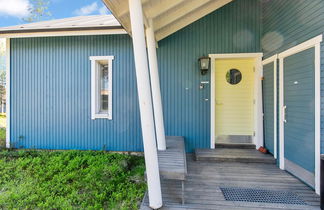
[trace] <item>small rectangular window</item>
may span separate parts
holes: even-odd
[[[115,58],[112,56],[90,56],[91,64],[91,119],[101,118],[112,119],[112,60]]]

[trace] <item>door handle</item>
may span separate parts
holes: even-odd
[[[286,123],[287,123],[286,114],[286,110],[287,106],[285,106],[287,105],[283,106],[283,122]]]

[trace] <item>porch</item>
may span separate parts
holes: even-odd
[[[195,162],[193,154],[187,154],[187,166],[188,172],[185,183],[185,205],[181,204],[182,189],[181,184],[178,180],[161,180],[163,207],[162,209],[261,209],[320,209],[319,196],[309,187],[285,171],[281,170],[274,164],[259,163],[227,162],[214,162],[203,160]],[[252,202],[226,201],[220,187],[248,188],[279,191],[292,192],[308,205],[299,205],[275,203]],[[141,205],[141,210],[149,210],[148,195],[146,194]]]
[[[274,50],[262,49],[263,40],[259,36],[262,31],[262,5],[248,5],[249,11],[243,12],[241,16],[235,13],[235,8],[246,8],[235,4],[243,1],[220,0],[202,1],[170,1],[138,0],[120,1],[103,0],[128,33],[132,36],[139,103],[147,177],[148,191],[141,208],[149,207],[157,209],[161,207],[207,209],[242,208],[246,209],[257,208],[280,208],[301,209],[318,207],[318,198],[310,188],[286,172],[281,171],[273,162],[237,162],[236,156],[229,162],[218,161],[213,163],[205,160],[193,161],[193,156],[188,156],[188,175],[185,181],[185,205],[180,205],[183,192],[183,184],[176,179],[163,180],[163,168],[170,169],[161,165],[160,155],[167,151],[165,134],[180,135],[190,140],[186,144],[188,152],[198,148],[213,148],[222,136],[246,136],[256,148],[264,146],[277,158],[277,125],[279,125],[279,158],[280,168],[290,170],[284,166],[286,160],[293,160],[291,173],[296,175],[301,174],[306,176],[299,176],[319,193],[320,115],[320,45],[322,35],[307,41],[294,42],[282,48]],[[283,196],[279,198],[280,202],[263,202],[268,199],[265,195],[261,203],[249,198],[247,202],[227,201],[221,191],[221,187],[236,187],[258,192],[263,190],[276,197],[276,193],[292,195],[301,200],[302,205],[293,205]],[[180,100],[178,110],[168,114],[163,113],[160,81],[163,87],[174,85],[167,91],[179,94],[165,99],[166,111]],[[292,151],[288,156],[284,151],[284,122],[289,131],[286,138],[290,140],[288,148]],[[305,54],[292,57],[290,62],[283,63],[284,58],[309,49]],[[305,126],[304,118],[313,123],[305,132],[299,133]],[[201,137],[192,132],[192,137],[188,137],[187,133],[200,127]],[[212,159],[223,159],[217,155],[221,152],[211,150],[208,155],[213,155]],[[286,114],[285,98],[291,100],[289,107],[290,113]],[[242,31],[241,26],[233,29],[231,24],[245,26],[247,22],[251,25]],[[177,58],[164,68],[166,57]],[[260,11],[258,16],[239,21],[248,14],[256,14]],[[183,41],[184,47],[173,55],[174,49],[181,49],[176,45]],[[208,17],[212,17],[210,23],[196,22]],[[193,139],[199,141],[210,137],[210,145],[206,145],[206,141],[197,143]],[[314,104],[300,104],[295,101],[314,101]],[[157,55],[158,43],[161,58],[159,67]],[[186,131],[178,130],[180,124],[186,124]],[[198,24],[200,28],[184,28],[192,24]],[[291,86],[283,87],[284,76],[289,79],[285,82]],[[277,97],[277,75],[279,79],[279,97]],[[278,57],[280,65],[278,76],[276,64]],[[302,76],[306,67],[309,67],[307,76]],[[219,9],[219,13],[214,16],[207,16]],[[276,38],[271,37],[268,42],[272,45]],[[250,151],[248,155],[260,155],[255,151]],[[164,116],[169,120],[165,130]],[[267,70],[268,76],[263,76],[263,68]],[[304,93],[300,90],[308,90],[315,94]],[[301,72],[296,76],[293,69],[297,69]],[[287,75],[283,74],[283,68],[288,69]],[[228,150],[223,150],[223,155],[228,155]],[[275,59],[267,61],[272,54]],[[304,65],[303,58],[310,62]],[[314,114],[299,111],[309,110]],[[194,68],[199,66],[200,74]],[[170,156],[168,163],[174,161]],[[172,83],[163,83],[171,79]],[[311,96],[305,100],[304,95]],[[286,116],[291,117],[287,122]],[[297,157],[298,152],[303,156]],[[190,109],[183,108],[190,105]]]

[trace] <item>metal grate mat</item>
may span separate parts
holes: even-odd
[[[290,204],[301,205],[307,205],[307,203],[297,196],[295,193],[286,191],[278,191],[261,189],[245,188],[244,188],[222,187],[220,188],[226,200],[231,201],[253,202],[272,203]]]

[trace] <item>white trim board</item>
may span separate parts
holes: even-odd
[[[280,156],[279,161],[279,165],[281,169],[285,169],[284,144],[284,116],[285,112],[284,99],[284,89],[283,91],[284,83],[284,59],[289,56],[296,54],[303,51],[314,47],[315,53],[314,64],[315,62],[315,140],[314,138],[315,144],[315,192],[320,195],[320,137],[321,133],[320,128],[320,97],[321,99],[320,86],[320,44],[323,40],[322,35],[316,37],[302,43],[283,52],[279,54],[279,100],[279,152]]]
[[[104,30],[103,29],[99,30],[90,30],[84,31],[86,30],[74,31],[68,31],[44,32],[40,32],[14,33],[0,34],[0,38],[18,38],[37,37],[48,37],[67,36],[76,36],[95,35],[102,35],[121,34],[127,34],[127,32],[123,29],[108,29]]]
[[[262,61],[263,66],[267,65],[268,64],[273,63],[273,78],[274,80],[273,89],[274,99],[273,97],[274,103],[274,111],[273,109],[274,117],[274,137],[273,142],[274,140],[274,158],[277,159],[277,63],[278,55],[276,54]],[[264,69],[263,70],[264,72]]]
[[[313,47],[315,47],[315,45],[322,42],[322,35],[319,35],[311,39],[293,47],[277,55],[279,59],[287,57],[291,55],[295,54]]]
[[[278,55],[276,54],[262,61],[262,65],[264,65],[274,62],[278,59]]]
[[[10,89],[10,40],[8,37],[6,40],[6,119],[7,117],[6,124],[7,124],[6,131],[6,147],[9,148],[10,148],[10,92],[11,94]]]
[[[232,54],[209,54],[211,61],[211,83],[210,87],[211,89],[211,97],[210,101],[211,105],[210,115],[211,119],[211,127],[210,131],[211,133],[210,146],[213,150],[215,147],[215,116],[215,65],[216,59],[237,58],[255,58],[255,81],[254,96],[255,100],[254,115],[254,126],[255,134],[253,137],[253,141],[256,146],[256,149],[263,145],[263,121],[262,98],[262,83],[261,79],[262,75],[262,59],[263,53],[234,53]]]

